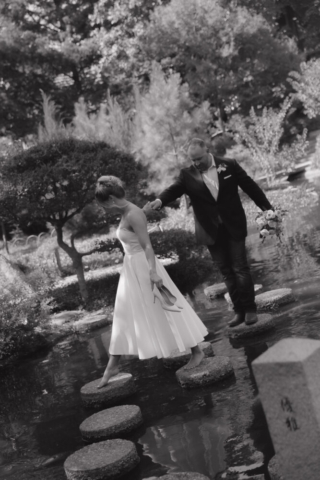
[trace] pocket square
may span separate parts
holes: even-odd
[[[226,179],[233,177],[231,176],[233,175],[229,175],[222,178]]]

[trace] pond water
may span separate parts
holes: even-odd
[[[184,391],[176,382],[174,372],[164,369],[161,360],[139,361],[135,359],[125,359],[121,369],[133,374],[138,386],[138,393],[126,401],[141,406],[145,424],[129,438],[136,442],[141,458],[140,466],[126,478],[131,480],[154,479],[168,472],[197,471],[213,479],[221,478],[222,472],[232,465],[243,465],[254,450],[262,451],[267,461],[274,454],[262,409],[257,399],[257,390],[251,370],[251,362],[281,338],[297,336],[320,339],[320,205],[291,218],[286,222],[285,241],[280,247],[272,239],[262,244],[253,226],[248,239],[248,250],[255,282],[263,285],[263,291],[283,287],[292,287],[297,301],[282,308],[277,318],[277,327],[272,333],[241,343],[231,343],[225,334],[225,325],[230,316],[225,300],[208,301],[202,290],[212,279],[188,294],[188,299],[205,323],[210,332],[208,340],[212,342],[215,354],[230,356],[236,376],[211,387]],[[24,361],[20,365],[0,370],[0,478],[4,480],[64,479],[63,462],[68,455],[83,446],[79,431],[79,424],[92,413],[82,408],[79,391],[84,384],[101,376],[108,359],[107,351],[110,337],[110,326],[89,334],[73,336],[55,346],[51,351]],[[315,179],[316,188],[320,193],[320,179]],[[262,467],[255,473],[263,472],[266,467]]]

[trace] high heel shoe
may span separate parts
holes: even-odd
[[[183,307],[177,304],[177,298],[170,292],[168,288],[163,285],[159,288],[158,289],[163,298],[166,303],[173,306],[174,305],[180,309],[181,309],[182,311]]]
[[[159,291],[155,286],[153,291],[154,297],[154,304],[157,297],[160,302],[162,307],[165,310],[172,312],[180,313],[181,311],[177,306],[173,305],[171,305],[165,301],[165,300]]]

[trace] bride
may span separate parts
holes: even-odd
[[[126,199],[122,182],[119,178],[112,176],[101,176],[97,183],[95,196],[98,203],[106,212],[120,214],[121,218],[117,231],[117,235],[123,246],[125,254],[116,296],[108,364],[98,388],[104,387],[111,377],[119,373],[118,367],[121,355],[136,355],[141,359],[147,359],[155,356],[159,358],[167,357],[176,349],[183,351],[191,347],[192,355],[189,362],[185,368],[189,369],[194,368],[200,364],[204,355],[198,345],[208,333],[206,328],[171,279],[163,266],[155,256],[148,233],[146,216],[142,210]]]

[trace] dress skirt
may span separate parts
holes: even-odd
[[[177,304],[183,307],[181,313],[169,312],[163,309],[159,300],[155,299],[152,291],[149,273],[149,265],[144,252],[143,251],[130,255],[126,253],[120,277],[117,291],[109,353],[113,355],[134,355],[142,359],[156,357],[161,358],[170,356],[173,350],[179,349],[181,352],[203,341],[208,332],[205,326],[173,282],[161,263],[156,259],[157,274],[162,278],[164,284],[177,299]]]

